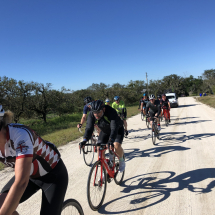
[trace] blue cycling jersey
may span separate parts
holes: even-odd
[[[90,109],[86,104],[83,109],[83,114],[87,114],[88,112],[89,110],[90,112]]]

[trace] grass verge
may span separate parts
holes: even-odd
[[[215,108],[215,96],[213,95],[209,96],[199,97],[196,97],[196,100],[210,106],[214,108]]]

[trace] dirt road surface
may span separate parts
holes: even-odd
[[[83,208],[85,215],[106,214],[168,215],[210,215],[215,214],[214,194],[215,178],[215,110],[203,104],[196,102],[194,98],[179,98],[180,107],[171,109],[171,122],[169,126],[165,127],[163,121],[161,124],[162,129],[160,135],[160,140],[157,140],[156,145],[152,145],[151,134],[151,130],[147,129],[145,123],[140,119],[140,115],[134,116],[128,120],[129,136],[123,143],[123,146],[126,158],[126,170],[124,180],[121,186],[117,186],[113,181],[107,184],[107,190],[103,206],[97,211],[92,211],[88,205],[86,192],[88,176],[90,169],[84,162],[82,155],[79,154],[78,145],[79,139],[59,148],[69,173],[69,183],[66,198],[73,198],[79,201]],[[18,212],[22,215],[39,215],[41,200],[41,193],[39,190],[35,195],[18,207]],[[10,168],[7,168],[0,173],[1,189],[14,174]]]

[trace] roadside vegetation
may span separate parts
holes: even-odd
[[[210,95],[208,96],[200,97],[196,97],[196,100],[210,106],[214,108],[215,108],[215,96],[214,95]]]

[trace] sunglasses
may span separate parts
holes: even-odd
[[[98,114],[101,113],[102,110],[98,110],[100,111],[93,111],[94,114]]]

